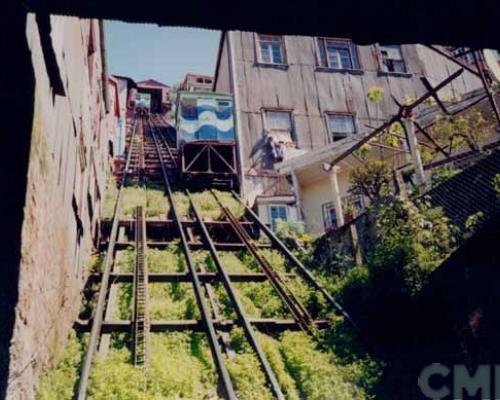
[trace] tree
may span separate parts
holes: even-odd
[[[447,146],[452,150],[465,144],[472,150],[476,151],[480,149],[480,143],[488,137],[494,129],[494,125],[491,119],[487,118],[479,111],[472,109],[458,115],[446,117],[440,116],[436,119],[436,123],[430,128],[430,132],[435,139],[443,146]]]
[[[355,169],[350,176],[350,182],[351,188],[349,189],[350,193],[357,195],[363,195],[369,198],[373,202],[389,192],[391,179],[392,179],[392,170],[389,164],[385,161],[373,160],[368,160],[362,165]]]

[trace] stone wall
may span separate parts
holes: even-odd
[[[54,72],[54,66],[47,65],[47,55],[42,49],[40,28],[34,16],[28,15],[26,35],[31,52],[36,82],[34,101],[35,105],[23,225],[18,288],[18,301],[15,311],[15,321],[11,343],[7,399],[33,399],[40,372],[57,361],[79,309],[80,293],[85,276],[85,266],[88,262],[98,234],[101,201],[104,197],[106,174],[109,168],[107,119],[104,105],[102,68],[98,21],[66,17],[51,17],[51,43],[56,60],[55,73],[59,74],[64,87],[65,96],[55,94],[49,74]]]

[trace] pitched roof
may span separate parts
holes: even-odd
[[[157,86],[169,88],[170,86],[167,85],[153,79],[147,79],[149,80],[144,80],[137,83],[139,85]]]

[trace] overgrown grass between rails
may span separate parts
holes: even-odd
[[[120,211],[120,218],[133,218],[137,206],[144,206],[147,218],[166,218],[170,211],[170,204],[167,198],[163,187],[158,185],[148,184],[144,187],[136,185],[124,187],[122,190],[122,197]],[[212,194],[208,191],[192,193],[192,198],[202,217],[207,220],[219,220],[224,218],[224,214]],[[113,177],[109,179],[107,193],[103,208],[103,218],[108,219],[112,218],[116,199],[117,191],[116,182]],[[236,200],[230,192],[215,191],[223,204],[229,208],[234,215],[238,218],[242,217],[245,212],[245,207]],[[173,193],[173,199],[179,216],[185,218],[192,216],[191,204],[188,197],[182,192],[177,191]]]
[[[142,370],[130,364],[131,352],[125,347],[111,349],[106,359],[96,363],[92,373],[89,398],[93,400],[124,399],[178,399],[182,398],[191,399],[218,399],[216,393],[217,377],[206,339],[199,333],[178,333],[170,333],[152,334],[150,360],[147,376],[143,374]]]
[[[130,334],[112,334],[111,344],[106,358],[101,359],[97,353],[90,377],[88,396],[89,400],[132,399],[136,400],[157,399],[204,399],[217,400],[217,376],[205,335],[198,333],[178,333],[151,334],[150,361],[146,377],[142,369],[131,364],[131,351],[124,345],[130,342]],[[85,340],[72,335],[61,360],[55,368],[43,374],[38,389],[37,400],[71,400],[86,346]]]

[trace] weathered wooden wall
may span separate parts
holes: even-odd
[[[239,110],[242,124],[238,128],[242,157],[244,175],[269,175],[272,164],[262,151],[264,143],[263,108],[292,109],[297,146],[301,149],[310,151],[322,148],[329,143],[325,116],[326,112],[349,112],[355,114],[358,132],[366,132],[371,129],[365,125],[376,126],[397,111],[397,107],[390,95],[402,102],[406,99],[415,98],[425,90],[420,78],[425,75],[434,85],[459,68],[456,65],[421,45],[403,45],[402,50],[409,74],[387,74],[380,71],[376,47],[372,45],[358,46],[361,71],[342,72],[317,68],[316,46],[314,37],[284,36],[287,62],[287,67],[274,67],[258,65],[256,56],[255,33],[236,31],[229,34],[233,44],[235,64],[231,72],[235,74],[239,87]],[[480,87],[480,80],[466,71],[459,79],[441,93],[446,99]],[[379,104],[367,101],[368,90],[375,85],[384,89],[384,101]],[[216,84],[216,91],[227,90],[230,73],[219,67],[219,74]],[[251,198],[258,194],[257,180],[254,176],[251,181],[246,178],[246,193]]]

